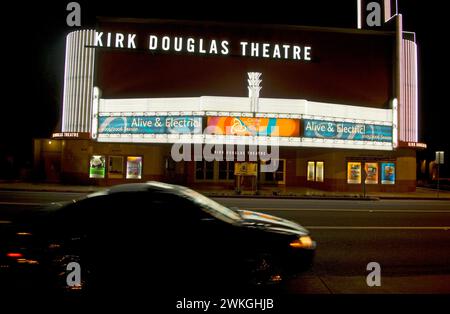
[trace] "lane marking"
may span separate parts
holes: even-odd
[[[47,203],[36,203],[28,202],[30,203],[20,202],[0,202],[0,205],[25,205],[34,206],[47,205],[51,204],[51,202]]]
[[[435,226],[431,227],[429,226],[416,226],[418,227],[411,226],[405,227],[407,226],[305,226],[305,228],[313,230],[318,230],[322,229],[327,230],[442,230],[446,231],[450,230],[450,226]]]
[[[383,213],[390,213],[388,212],[397,213],[450,213],[450,209],[448,210],[442,209],[444,210],[413,210],[407,209],[403,210],[399,209],[390,210],[386,209],[340,209],[312,208],[274,208],[254,207],[250,208],[245,206],[245,209],[250,210],[264,210],[271,211],[269,210],[286,211],[302,211],[337,212],[361,212],[374,213],[378,212]]]

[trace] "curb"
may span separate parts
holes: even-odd
[[[209,197],[216,198],[255,198],[278,199],[306,199],[329,200],[347,200],[370,201],[377,201],[385,199],[388,200],[429,200],[450,201],[450,198],[423,197],[419,197],[385,196],[371,196],[364,198],[365,197],[349,196],[297,196],[279,195],[281,196],[261,195],[215,195],[213,194],[201,193]]]
[[[446,201],[450,201],[450,198],[446,197],[447,198],[428,197],[402,197],[390,196],[386,196],[384,197],[380,197],[380,199],[400,200],[431,200]]]
[[[416,197],[410,196],[369,196],[365,197],[359,196],[334,196],[302,195],[240,195],[232,194],[228,195],[209,193],[206,191],[199,191],[206,196],[214,198],[243,198],[278,199],[299,199],[322,200],[347,200],[370,201],[378,201],[383,199],[390,200],[429,200],[450,201],[450,198],[425,197],[421,196]],[[17,191],[40,192],[51,192],[74,193],[84,194],[97,192],[103,190],[103,187],[84,190],[76,190],[68,188],[64,189],[40,188],[26,189],[28,188],[16,188],[12,187],[4,188],[0,187],[0,191]]]
[[[319,196],[297,195],[299,196],[283,195],[274,196],[270,195],[220,195],[205,193],[201,191],[199,192],[203,194],[208,197],[215,198],[251,198],[274,199],[305,199],[328,200],[352,200],[373,201],[377,201],[380,199],[377,197],[370,197],[362,198],[364,197],[344,196]]]

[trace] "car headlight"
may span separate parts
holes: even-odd
[[[302,236],[297,239],[290,242],[290,246],[294,248],[295,248],[314,249],[316,245],[315,241],[312,240],[310,236]]]

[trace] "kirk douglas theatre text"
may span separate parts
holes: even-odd
[[[234,45],[238,46],[240,56],[247,57],[268,58],[286,60],[294,60],[311,61],[312,55],[312,47],[303,45],[288,43],[270,43],[262,42],[240,41],[235,43],[224,39],[208,39],[191,37],[171,36],[161,36],[149,34],[146,40],[146,48],[138,47],[138,35],[134,33],[96,32],[95,34],[95,47],[123,49],[146,49],[153,52],[172,53],[186,53],[204,55],[218,55],[223,56],[230,55],[231,51],[236,51],[231,47]]]

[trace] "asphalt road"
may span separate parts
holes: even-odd
[[[309,293],[450,293],[450,201],[398,200],[364,201],[350,200],[287,200],[221,199],[222,204],[261,211],[297,221],[310,230],[313,237],[318,243],[317,252],[314,266],[312,270],[289,283],[288,292]],[[369,262],[377,262],[381,268],[381,287],[369,287],[366,282],[366,276],[371,272],[366,269]]]
[[[308,228],[318,245],[314,267],[310,271],[287,283],[284,289],[289,293],[312,293],[316,294],[343,293],[450,293],[450,201],[400,200],[359,201],[355,200],[312,200],[217,198],[224,205],[265,212],[296,221]],[[51,202],[67,201],[84,195],[77,193],[30,192],[20,192],[0,191],[0,223],[5,223],[19,213],[34,210],[43,204]],[[381,287],[369,287],[366,282],[366,276],[371,272],[366,269],[369,262],[377,262],[381,268]]]

